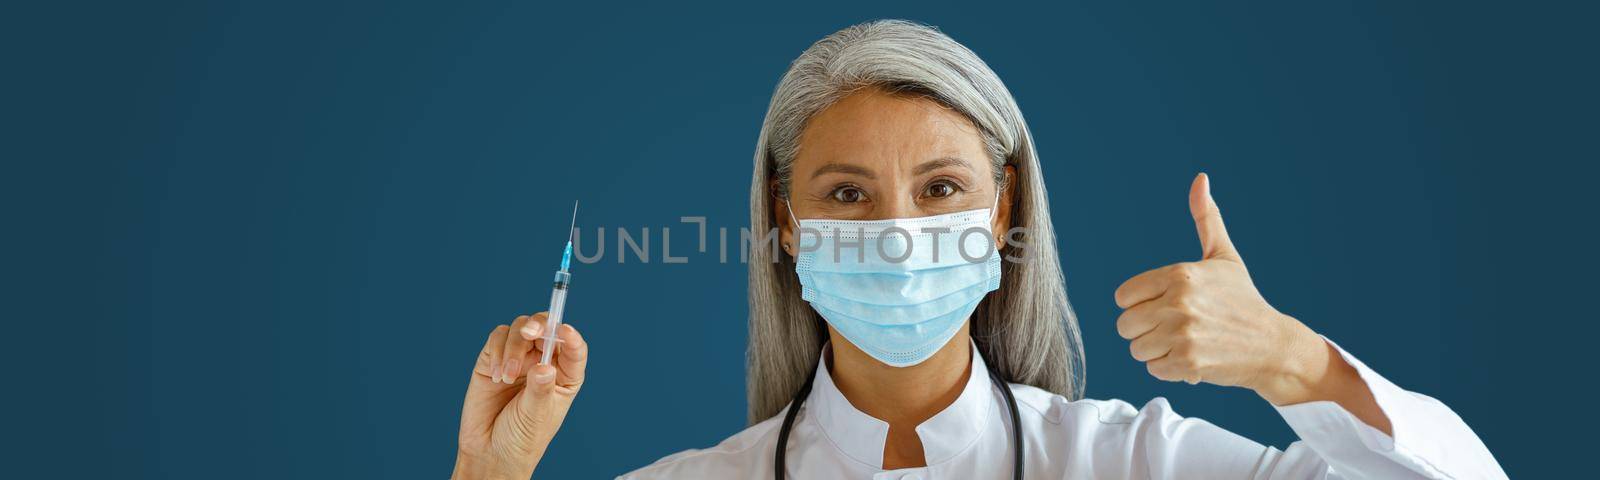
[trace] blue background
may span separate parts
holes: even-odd
[[[1180,410],[1281,448],[1294,437],[1267,404],[1245,390],[1163,383],[1148,376],[1114,332],[1113,288],[1132,274],[1199,254],[1184,202],[1194,172],[1209,171],[1235,240],[1269,301],[1340,343],[1400,385],[1444,400],[1470,423],[1513,477],[1549,477],[1587,462],[1595,287],[1596,78],[1594,12],[1559,5],[1372,2],[1351,5],[1169,2],[1034,6],[939,2],[869,7],[812,3],[769,6],[445,4],[215,2],[10,5],[3,16],[3,151],[6,408],[6,476],[176,478],[445,477],[453,460],[460,401],[472,361],[488,330],[520,313],[544,309],[573,198],[584,201],[579,225],[651,229],[658,261],[660,227],[675,226],[674,255],[689,254],[688,265],[616,263],[614,242],[604,263],[577,266],[569,316],[593,344],[589,382],[542,465],[541,478],[609,478],[680,450],[711,445],[744,427],[745,267],[696,252],[680,216],[705,215],[713,228],[746,226],[751,154],[769,94],[789,61],[812,42],[858,20],[897,16],[936,24],[985,58],[1013,90],[1038,138],[1071,295],[1087,342],[1088,396],[1142,402],[1166,395]]]

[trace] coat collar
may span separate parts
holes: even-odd
[[[995,400],[992,394],[993,383],[988,373],[987,366],[974,345],[969,344],[971,349],[971,367],[967,382],[956,400],[946,408],[915,428],[922,443],[926,462],[931,466],[953,458],[964,451],[980,438],[992,416]],[[856,461],[881,469],[883,452],[889,428],[888,424],[855,408],[836,386],[827,370],[826,359],[830,352],[830,346],[824,348],[815,373],[814,388],[807,398],[808,410],[815,412],[815,419],[826,436],[845,454]]]

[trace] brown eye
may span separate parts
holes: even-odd
[[[834,200],[844,203],[853,203],[858,202],[862,199],[863,194],[859,189],[852,187],[845,187],[835,190],[832,196]]]
[[[927,187],[926,196],[933,198],[940,198],[947,197],[956,193],[956,187],[947,182],[937,182]]]

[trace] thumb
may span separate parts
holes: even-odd
[[[553,365],[537,365],[528,371],[527,381],[521,396],[522,405],[528,409],[524,412],[531,413],[550,408],[548,404],[554,395],[555,379],[557,371]]]
[[[507,409],[511,414],[510,421],[519,427],[513,430],[516,442],[528,442],[523,445],[541,453],[559,428],[570,405],[555,390],[556,367],[549,365],[537,365],[529,370],[527,381],[517,398],[514,408]]]
[[[1242,263],[1242,259],[1230,239],[1217,205],[1211,195],[1209,177],[1204,173],[1200,173],[1193,181],[1189,195],[1189,205],[1192,216],[1195,222],[1203,253],[1203,259],[1224,259]]]

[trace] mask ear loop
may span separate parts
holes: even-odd
[[[800,232],[801,228],[798,223],[798,219],[792,209],[792,203],[787,199],[783,199],[788,213],[791,225],[794,227],[794,233],[797,239],[801,234]],[[786,249],[786,253],[788,253],[792,256],[797,256],[791,252],[787,252],[787,248]],[[789,247],[786,243],[784,247]]]
[[[789,218],[791,221],[791,225],[794,226],[797,231],[800,227],[798,223],[798,218],[794,213],[792,209],[792,205],[789,200],[785,199],[784,202],[787,210],[789,214]]]
[[[1004,193],[1006,184],[1011,179],[1011,174],[1008,172],[1000,185],[997,185],[997,190],[993,204],[990,210],[990,215],[988,221],[988,225],[993,226],[996,217],[998,213],[998,206],[1000,197]],[[994,238],[992,241],[995,247],[996,253],[999,249],[1000,238]]]
[[[1011,178],[1011,172],[1005,172],[1004,176],[996,186],[996,194],[991,208],[990,209],[990,215],[988,221],[989,225],[993,225],[994,220],[998,213],[999,200],[1002,194],[1006,190],[1006,186]]]
[[[997,214],[998,208],[998,202],[1000,198],[1001,193],[998,191],[993,202],[990,211],[988,221],[991,226]]]
[[[993,229],[994,221],[998,212],[998,203],[1000,196],[1000,192],[997,191],[993,206],[991,208],[989,218],[985,226],[991,227],[991,235],[994,234]],[[998,254],[999,248],[999,238],[995,237],[991,237],[991,242],[995,252]]]

